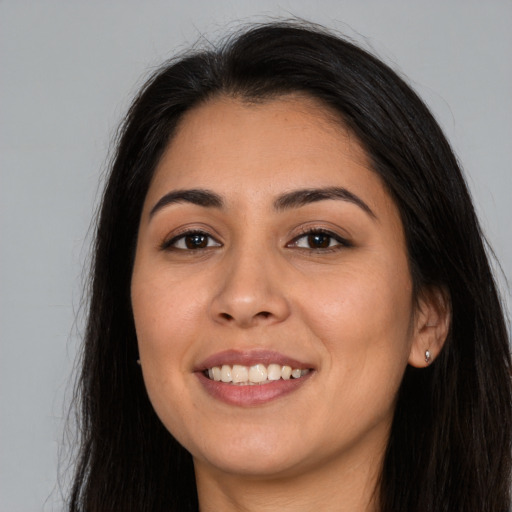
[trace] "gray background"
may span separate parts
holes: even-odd
[[[440,121],[466,171],[482,224],[509,280],[512,275],[512,243],[510,239],[512,175],[511,169],[512,115],[512,0],[374,1],[353,0],[279,1],[222,0],[81,2],[0,0],[0,249],[0,512],[60,510],[62,506],[57,485],[58,447],[63,445],[65,411],[70,395],[70,377],[82,322],[79,310],[83,267],[88,255],[88,226],[97,200],[99,179],[106,162],[110,139],[134,92],[152,67],[203,35],[212,40],[241,21],[296,15],[333,27],[357,40],[406,75]],[[499,284],[511,304],[503,275]],[[66,458],[60,467],[66,482]]]

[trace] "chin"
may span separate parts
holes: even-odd
[[[273,457],[265,457],[258,454],[247,454],[242,458],[230,456],[219,457],[215,456],[202,460],[194,458],[194,464],[205,464],[224,474],[229,474],[252,479],[283,478],[293,476],[300,472],[301,464],[296,460],[292,460],[290,457],[274,455]]]
[[[204,464],[224,473],[256,478],[285,476],[294,473],[301,464],[300,461],[307,457],[307,453],[301,455],[297,448],[300,444],[295,443],[294,449],[278,436],[262,435],[212,442],[210,448],[206,445],[202,445],[202,451],[194,450],[192,452],[195,464]]]

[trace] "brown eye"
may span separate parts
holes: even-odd
[[[196,251],[215,247],[219,247],[223,244],[220,243],[207,233],[198,231],[194,231],[192,232],[184,233],[177,236],[166,242],[162,245],[162,249],[167,250]]]
[[[208,238],[205,234],[196,234],[186,235],[184,238],[184,242],[187,249],[200,249],[204,248],[208,246]]]
[[[332,237],[324,233],[314,233],[307,236],[307,242],[310,248],[321,249],[329,247],[331,245]]]
[[[287,247],[296,247],[302,249],[307,249],[320,251],[325,250],[331,250],[340,249],[351,246],[351,243],[347,240],[332,232],[320,230],[312,230],[294,239]]]

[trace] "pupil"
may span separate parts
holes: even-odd
[[[325,248],[329,247],[330,243],[330,236],[324,234],[318,233],[316,234],[312,234],[308,236],[308,242],[311,247],[318,248]]]
[[[199,234],[195,234],[193,235],[188,235],[185,240],[186,245],[188,249],[198,249],[203,248],[207,246],[207,238],[205,235]]]

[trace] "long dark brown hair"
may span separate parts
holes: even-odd
[[[425,105],[395,72],[363,49],[322,29],[296,21],[253,26],[219,45],[217,49],[197,50],[170,61],[154,74],[135,99],[122,125],[98,220],[91,275],[88,319],[75,401],[81,418],[79,454],[69,505],[69,511],[106,512],[184,512],[198,510],[192,459],[160,422],[150,405],[137,363],[137,345],[130,300],[130,285],[139,218],[152,175],[182,115],[194,106],[219,94],[259,101],[297,91],[315,98],[340,114],[344,123],[364,146],[376,172],[383,180],[401,213],[415,293],[436,285],[447,291],[451,300],[452,320],[449,336],[439,357],[427,370],[407,367],[397,400],[396,410],[379,485],[381,512],[506,512],[510,506],[512,413],[511,364],[507,330],[480,227],[463,177],[448,142]]]

